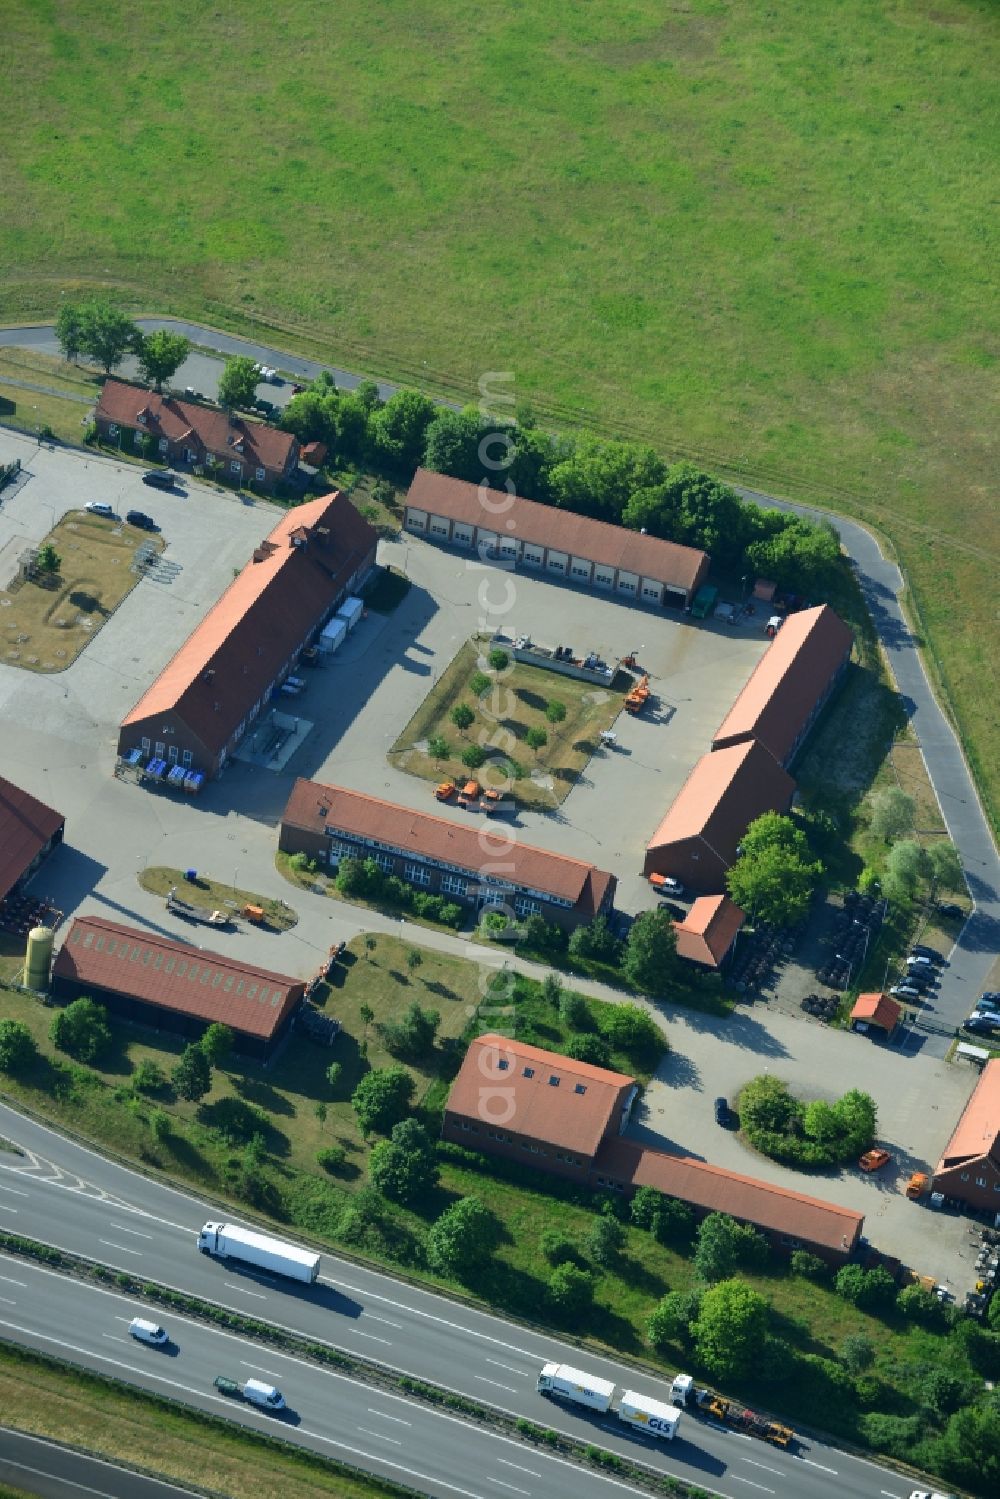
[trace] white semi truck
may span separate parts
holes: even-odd
[[[312,1252],[236,1225],[210,1222],[204,1225],[198,1237],[199,1251],[221,1259],[232,1259],[265,1271],[283,1275],[304,1283],[311,1283],[316,1280],[320,1265],[320,1257]]]
[[[623,1423],[663,1440],[674,1440],[682,1414],[676,1407],[655,1400],[633,1391],[625,1390],[615,1403],[616,1387],[614,1383],[562,1364],[548,1363],[543,1368],[537,1380],[537,1392],[574,1403],[603,1414],[612,1411]]]

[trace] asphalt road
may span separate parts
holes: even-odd
[[[159,1281],[361,1355],[646,1462],[731,1499],[747,1499],[746,1487],[791,1499],[827,1499],[847,1495],[905,1499],[910,1489],[896,1474],[821,1443],[805,1440],[793,1455],[691,1417],[684,1422],[684,1438],[662,1448],[538,1396],[533,1385],[541,1364],[554,1358],[663,1399],[666,1393],[660,1382],[617,1361],[588,1353],[543,1332],[515,1324],[327,1254],[319,1283],[309,1288],[215,1262],[197,1253],[194,1236],[204,1221],[220,1216],[212,1206],[125,1169],[1,1105],[0,1134],[25,1148],[26,1155],[0,1154],[0,1226]],[[48,1336],[82,1347],[81,1332],[116,1333],[112,1315],[92,1326],[78,1304],[57,1335],[50,1321],[56,1292],[38,1293],[47,1273],[13,1259],[0,1272],[0,1333],[46,1348]],[[454,1484],[467,1453],[475,1458],[460,1491],[477,1497],[505,1490],[503,1481],[485,1484],[481,1434],[450,1418],[448,1432],[436,1426],[433,1441],[395,1454],[438,1483],[443,1475]],[[247,1360],[282,1376],[274,1380],[302,1416],[302,1427],[328,1444],[341,1439],[325,1422],[333,1419],[310,1392],[326,1371],[284,1373],[288,1361],[266,1348]],[[509,1478],[516,1493],[542,1495],[548,1482],[533,1451],[522,1460],[533,1476]],[[208,1378],[227,1371],[224,1340],[214,1342]],[[210,1400],[191,1375],[174,1392],[180,1399]],[[384,1437],[373,1450],[363,1443],[348,1459],[365,1466],[386,1449]],[[141,1370],[163,1369],[141,1348]],[[86,1345],[87,1357],[109,1356],[109,1348]],[[433,1466],[440,1451],[446,1467]],[[172,1328],[179,1319],[163,1313]]]
[[[0,1427],[0,1482],[9,1484],[22,1491],[38,1495],[45,1499],[72,1499],[76,1496],[95,1496],[99,1499],[196,1499],[192,1491],[177,1486],[84,1454],[56,1442]],[[154,1466],[152,1452],[149,1456],[149,1465]]]

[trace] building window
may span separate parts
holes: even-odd
[[[654,586],[643,586],[643,596],[654,599],[660,598],[660,589]]]
[[[139,429],[133,429],[133,441],[135,446],[141,446],[144,435]]]
[[[373,857],[378,867],[385,873],[391,873],[395,866],[395,861],[392,856],[384,853],[375,853]]]
[[[509,1070],[509,1060],[504,1058],[499,1058],[497,1061],[497,1071],[504,1071]]]
[[[556,1075],[550,1075],[549,1080],[549,1085],[551,1086],[558,1087],[560,1083],[560,1078]]]
[[[540,903],[526,897],[516,897],[514,904],[515,912],[520,916],[525,917],[534,914],[540,913],[541,909]]]
[[[966,1182],[970,1179],[969,1173],[961,1173],[960,1177],[961,1181]]]
[[[145,754],[150,752],[151,747],[151,740],[147,737],[142,737],[140,744],[141,751]]]
[[[981,1188],[984,1188],[988,1185],[986,1177],[976,1177],[976,1185]]]
[[[581,1095],[585,1094],[587,1090],[585,1085],[577,1083],[574,1088],[574,1093]]]
[[[480,903],[482,907],[500,906],[504,905],[506,899],[502,891],[496,890],[486,890],[480,892]]]
[[[113,423],[109,423],[108,428],[108,432],[110,436],[117,436],[119,433],[119,428],[117,424]]]
[[[161,437],[158,443],[159,451],[165,453],[168,449],[168,441],[165,437]]]
[[[404,865],[404,876],[413,883],[424,886],[430,885],[432,877],[430,869],[423,865],[410,863]]]
[[[155,753],[156,757],[161,758],[164,756],[165,750],[165,744],[162,740],[155,743]]]
[[[266,471],[264,467],[257,467],[255,471],[255,476],[258,482],[262,482],[266,479]]]
[[[527,1078],[532,1078],[535,1074],[534,1069],[526,1066],[523,1070],[523,1076]]]
[[[584,578],[586,579],[590,577],[590,569],[583,566],[574,565],[571,570],[573,576]]]
[[[171,764],[176,764],[178,759],[179,750],[176,744],[171,743],[168,749],[168,759]]]
[[[235,475],[242,475],[242,464],[236,459],[230,461],[230,471]]]
[[[192,764],[193,758],[191,750],[184,750],[182,756],[182,762],[185,767],[190,767]]]

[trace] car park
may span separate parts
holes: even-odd
[[[129,1323],[129,1333],[135,1340],[154,1346],[162,1346],[169,1341],[167,1332],[159,1325],[147,1319],[136,1317]]]
[[[141,529],[152,531],[157,531],[159,528],[154,520],[144,512],[136,510],[129,510],[126,515],[126,521],[128,524]]]
[[[176,481],[176,475],[170,470],[152,470],[142,474],[142,482],[149,486],[164,489],[172,489]]]
[[[92,514],[108,518],[114,518],[115,512],[112,506],[108,503],[96,501],[90,501],[85,506],[85,510]]]

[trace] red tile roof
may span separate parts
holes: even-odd
[[[952,1136],[942,1153],[937,1172],[954,1167],[969,1161],[989,1155],[1000,1168],[1000,1059],[993,1059],[987,1063]]]
[[[677,953],[682,958],[712,967],[718,967],[725,958],[745,920],[745,913],[726,895],[701,896],[693,902],[686,918],[681,922],[673,923],[677,939]]]
[[[281,473],[286,472],[296,440],[292,435],[264,423],[233,416],[223,410],[181,400],[115,379],[107,379],[96,408],[97,417],[131,428],[139,428],[156,438],[163,437],[226,459],[239,456],[251,468],[262,467]]]
[[[635,1079],[491,1033],[472,1041],[446,1103],[446,1113],[492,1125],[591,1157],[597,1152],[619,1102],[635,1085]]]
[[[651,849],[700,837],[728,864],[735,862],[737,845],[752,820],[770,810],[785,811],[795,790],[795,782],[777,763],[772,755],[758,742],[750,741],[705,754],[695,765],[647,847]]]
[[[900,1005],[887,994],[874,992],[859,995],[852,1009],[850,1018],[873,1024],[889,1032],[894,1030],[900,1019],[902,1011]]]
[[[485,505],[479,486],[419,468],[407,494],[407,505],[448,519],[491,530],[521,541],[541,545],[611,567],[620,569],[691,592],[702,580],[710,564],[707,553],[520,497],[505,497],[492,490],[486,492],[494,508],[498,499],[504,502],[502,518]]]
[[[268,1040],[303,997],[304,982],[151,933],[96,917],[75,918],[52,968],[55,977],[130,997],[208,1022],[220,1022],[239,1032]]]
[[[781,764],[787,760],[803,729],[828,690],[831,682],[851,652],[853,632],[828,605],[823,605],[790,615],[781,626],[721,725],[713,741],[714,749],[756,737]]]
[[[863,1214],[693,1159],[651,1150],[624,1139],[617,1139],[602,1148],[592,1169],[634,1187],[650,1186],[706,1212],[717,1211],[758,1226],[776,1234],[845,1254],[853,1248],[864,1222]]]
[[[312,627],[319,624],[377,542],[376,533],[339,491],[289,510],[121,724],[134,727],[169,710],[175,711],[210,750],[218,753]]]
[[[452,821],[357,792],[300,778],[296,781],[282,817],[282,825],[320,835],[328,827],[376,841],[407,853],[424,854],[480,878],[494,875],[517,886],[532,889],[569,901],[584,916],[596,914],[615,877],[582,861],[526,845],[501,823],[480,824]]]
[[[4,778],[0,776],[0,899],[4,898],[43,848],[64,824],[64,816]]]

